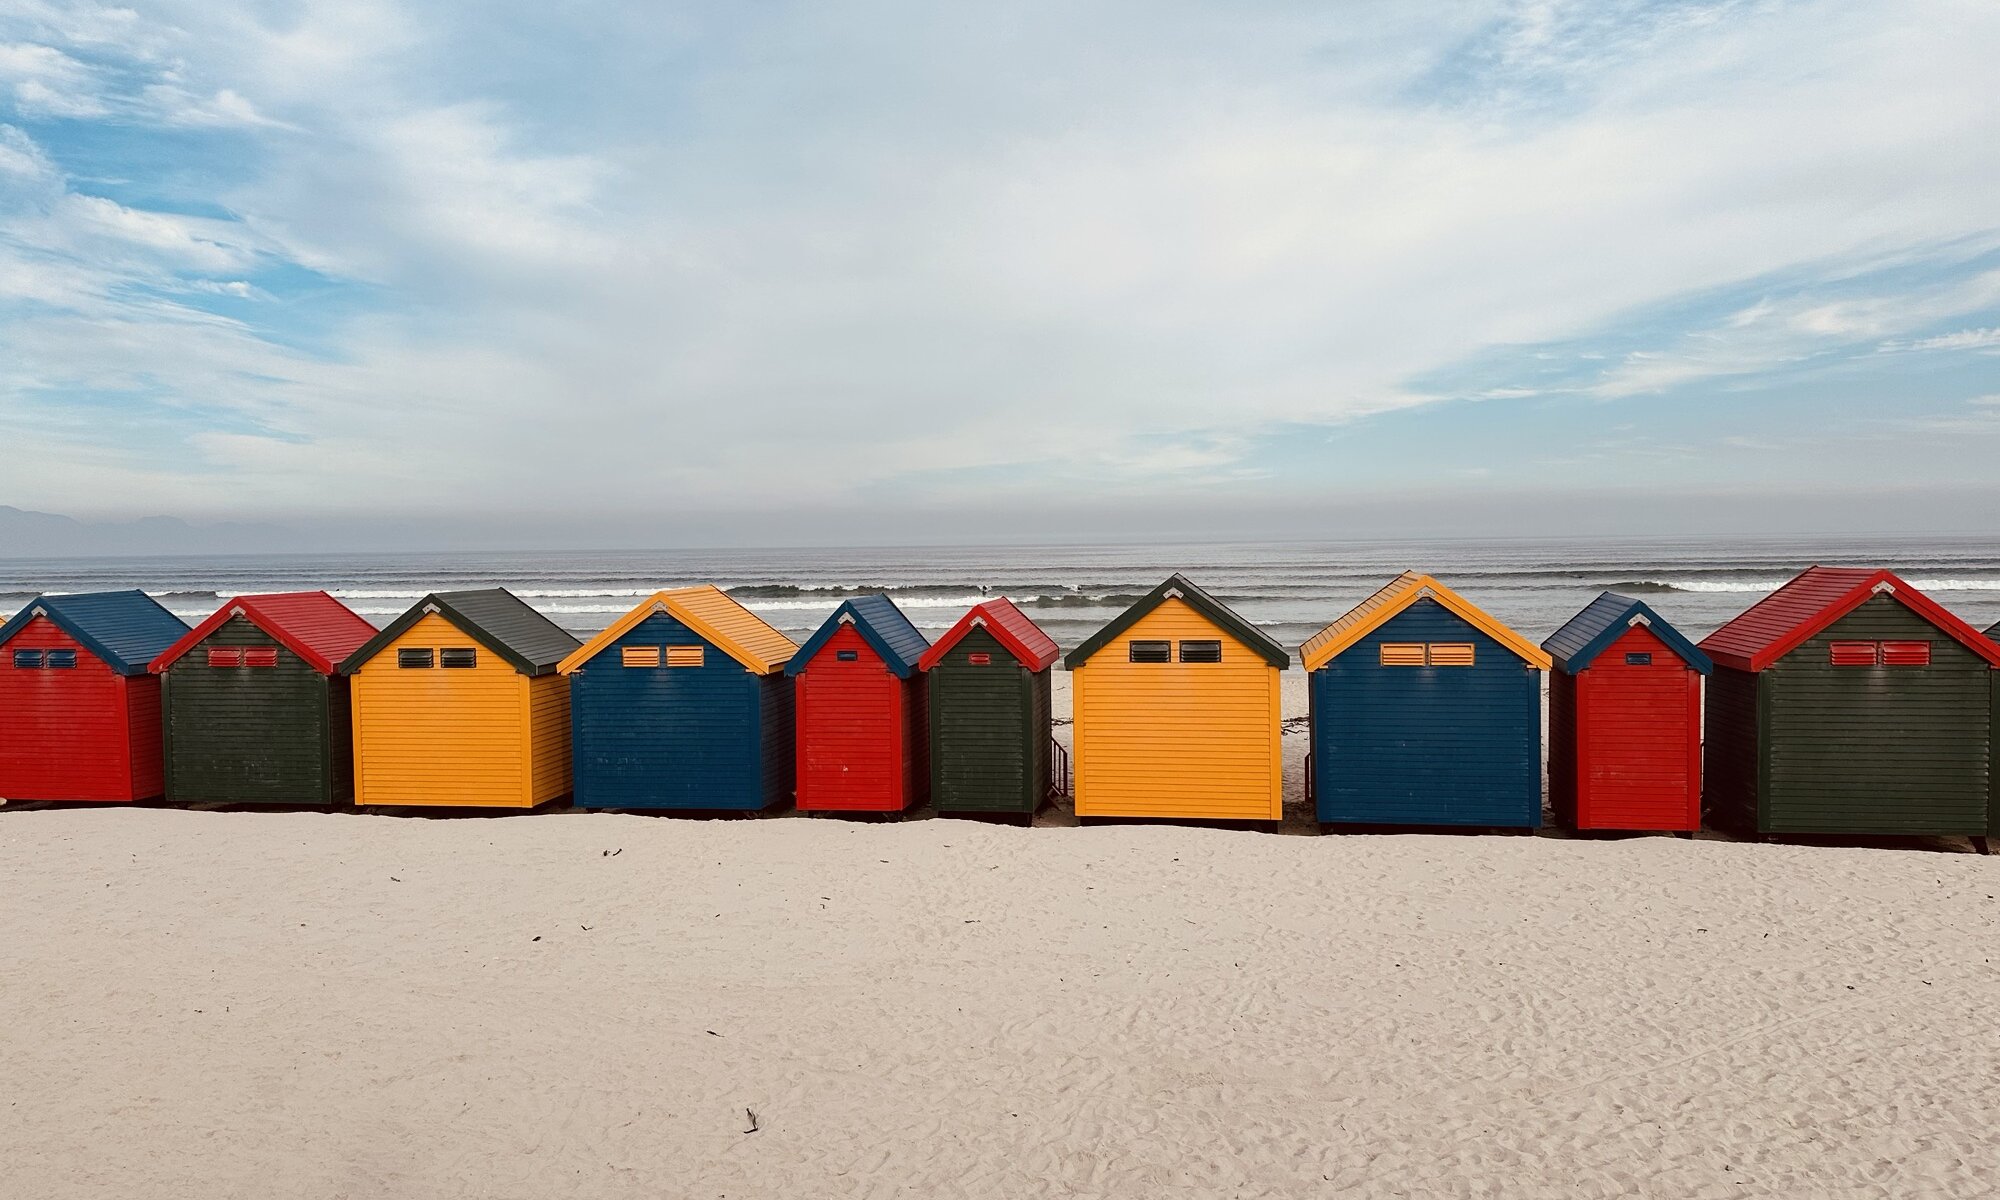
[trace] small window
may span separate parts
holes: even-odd
[[[1925,666],[1931,663],[1931,643],[1927,641],[1886,641],[1880,644],[1880,662],[1886,666]]]
[[[433,652],[430,648],[400,648],[397,653],[397,667],[403,669],[427,669],[432,667],[434,662]]]
[[[1475,649],[1472,643],[1433,643],[1428,646],[1428,665],[1439,667],[1470,667],[1475,665]]]
[[[477,667],[477,658],[476,647],[445,647],[438,651],[439,667],[449,669],[471,669]]]
[[[42,669],[44,665],[44,651],[37,649],[18,649],[13,652],[12,660],[14,668],[29,670]]]
[[[1382,643],[1379,647],[1379,662],[1381,666],[1402,667],[1414,666],[1419,667],[1426,665],[1426,646],[1421,643]]]
[[[1184,640],[1179,643],[1179,658],[1182,663],[1220,663],[1222,659],[1222,643],[1218,640]]]
[[[858,650],[837,650],[836,655],[836,661],[849,662],[858,661]]]
[[[660,666],[661,654],[660,648],[656,646],[626,646],[621,648],[621,665],[628,668],[651,668]]]
[[[1172,642],[1160,640],[1134,641],[1128,643],[1128,660],[1134,663],[1168,663],[1172,661]]]
[[[990,653],[980,652],[978,653],[969,653],[968,658],[969,664],[975,666],[986,666],[991,664],[991,657]]]
[[[278,662],[278,652],[276,647],[255,647],[244,650],[243,663],[246,668],[275,668]]]
[[[1652,654],[1648,652],[1628,652],[1625,656],[1625,664],[1631,666],[1647,666],[1652,664]]]
[[[1837,666],[1874,666],[1877,660],[1877,645],[1873,642],[1837,641],[1829,643],[1830,665]]]
[[[666,647],[666,665],[673,668],[694,667],[702,667],[705,661],[705,647],[699,644],[671,646]]]
[[[78,658],[76,649],[51,649],[46,652],[45,662],[48,669],[73,669],[77,666]]]
[[[233,668],[241,665],[242,653],[240,648],[228,647],[212,647],[207,650],[206,659],[208,666],[214,668]]]

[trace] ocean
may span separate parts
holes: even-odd
[[[1981,629],[2000,618],[2000,538],[1787,538],[1777,539],[1608,539],[1076,545],[1043,546],[392,554],[328,554],[0,560],[0,612],[11,612],[37,593],[141,587],[190,623],[206,615],[229,595],[323,588],[379,626],[431,591],[503,585],[577,635],[589,635],[657,589],[712,581],[797,640],[811,631],[847,595],[886,590],[920,628],[935,635],[984,596],[1009,595],[1067,649],[1082,640],[1173,571],[1181,572],[1291,647],[1404,569],[1427,570],[1535,641],[1544,638],[1605,588],[1640,595],[1688,634],[1701,637],[1811,563],[1888,565]]]

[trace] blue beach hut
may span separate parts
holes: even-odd
[[[1429,576],[1406,572],[1304,643],[1299,652],[1310,681],[1312,791],[1318,821],[1328,823],[1535,828],[1541,824],[1540,677],[1550,666],[1549,655]]]
[[[717,588],[707,585],[657,592],[562,661],[557,670],[570,677],[574,802],[578,807],[695,810],[759,810],[790,797],[794,780],[793,687],[783,668],[797,649],[793,642]]]

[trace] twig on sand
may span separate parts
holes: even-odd
[[[757,1114],[753,1110],[746,1107],[745,1112],[749,1124],[749,1128],[743,1131],[746,1135],[755,1133],[759,1131],[759,1123]]]

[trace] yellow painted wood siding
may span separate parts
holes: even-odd
[[[560,675],[546,675],[522,681],[527,685],[529,716],[532,733],[532,804],[542,804],[571,792],[571,744],[570,677]]]
[[[434,613],[417,622],[360,668],[351,679],[357,804],[427,806],[530,807],[527,716],[529,682],[501,657]],[[405,669],[397,667],[398,649],[477,646],[477,666],[470,669]]]
[[[1081,816],[1276,820],[1282,816],[1279,671],[1179,600],[1170,598],[1073,671],[1076,812]],[[1183,664],[1177,660],[1180,640],[1216,640],[1223,642],[1221,663]],[[1173,663],[1130,663],[1129,642],[1168,639],[1177,650]]]

